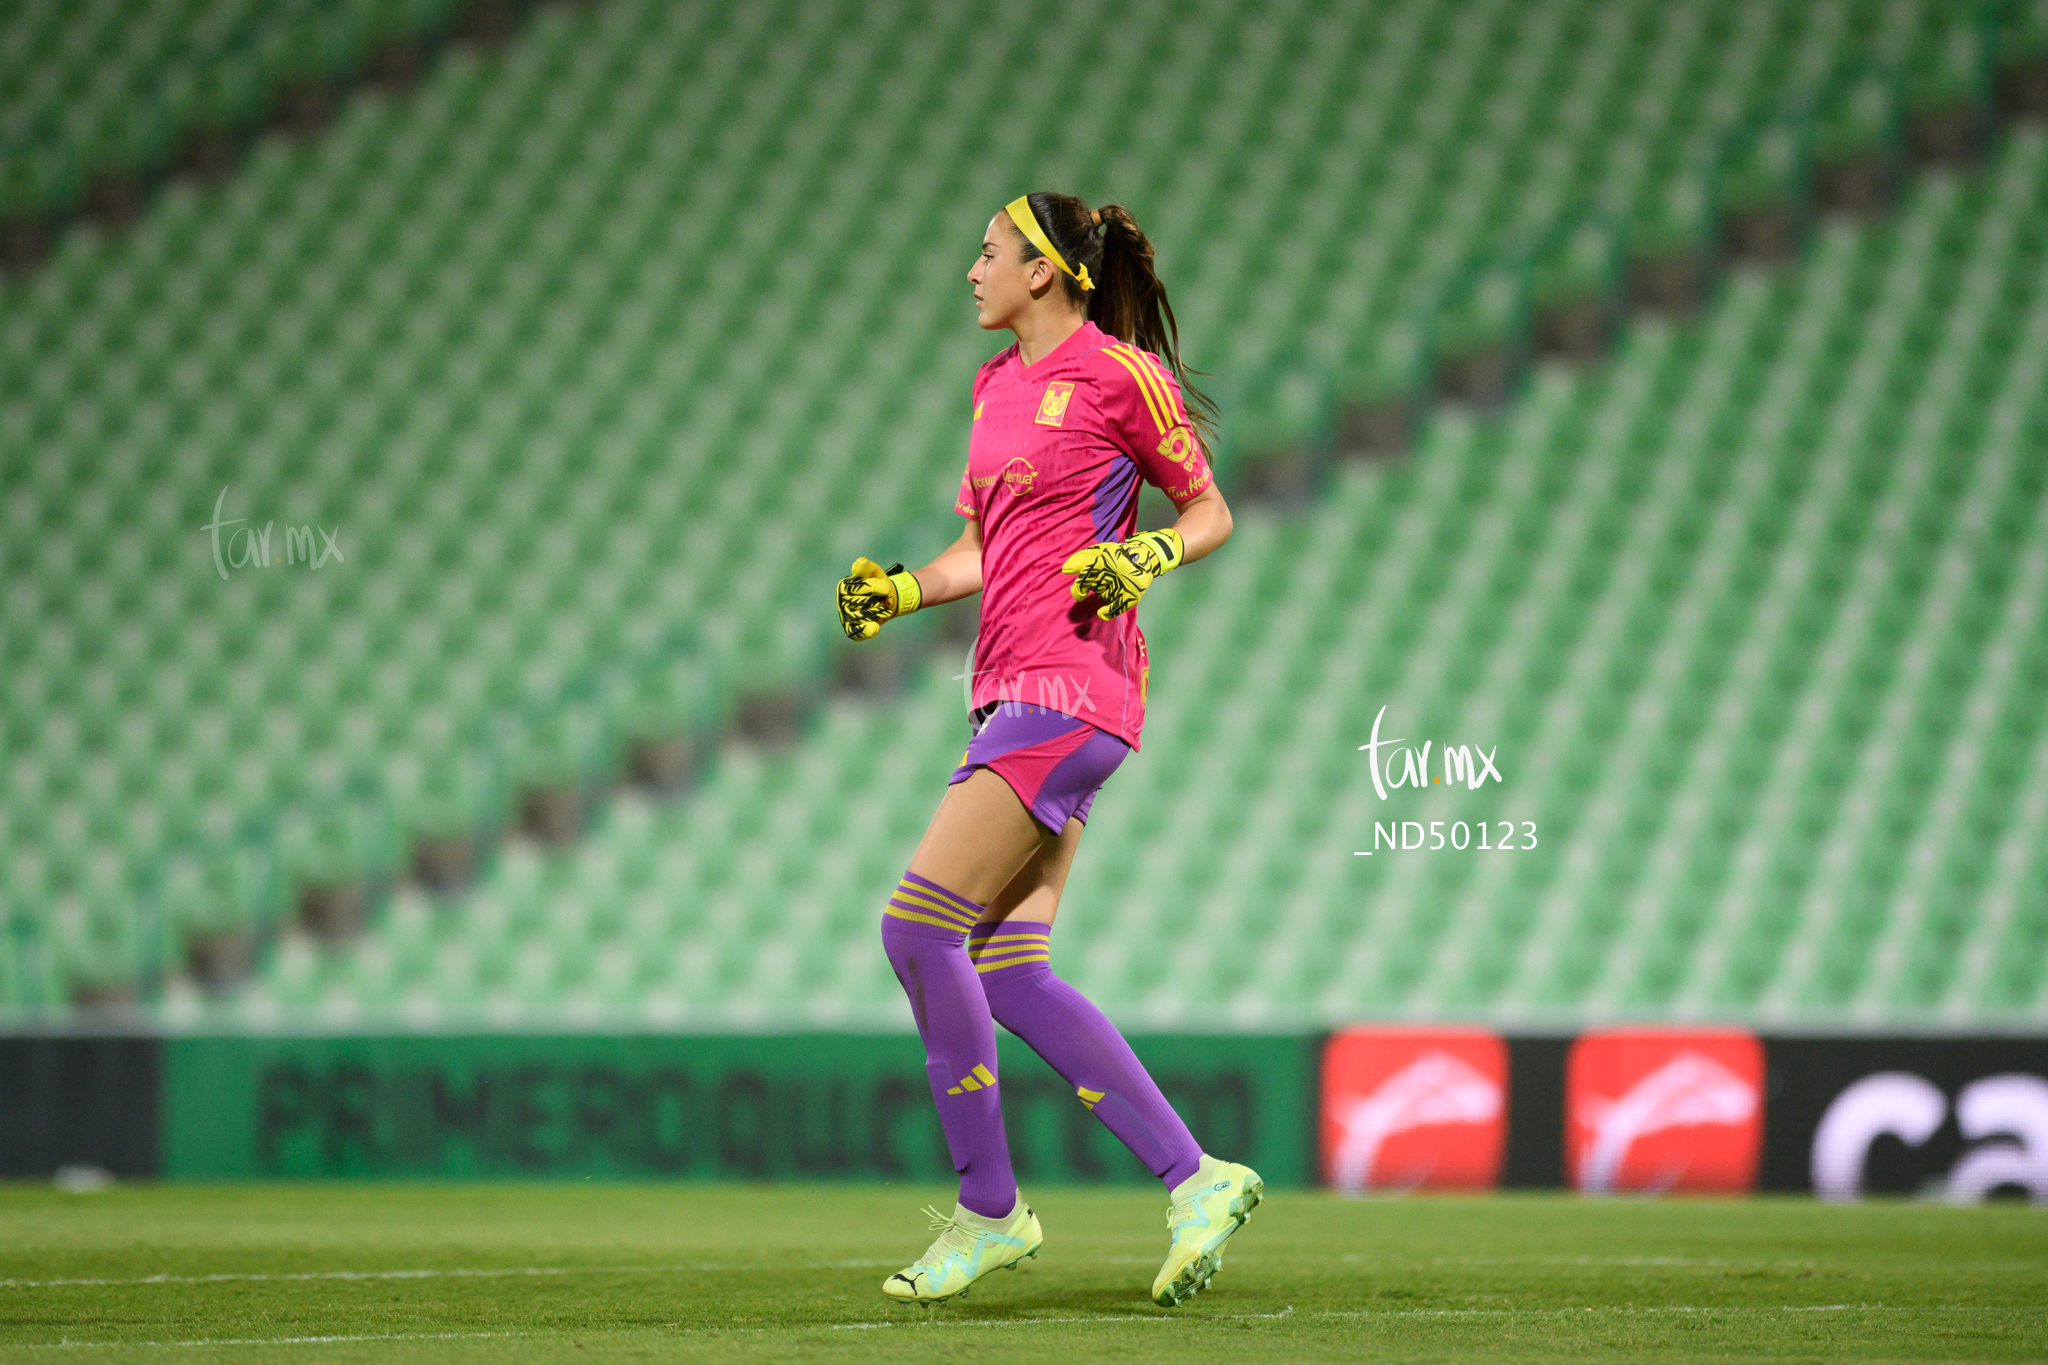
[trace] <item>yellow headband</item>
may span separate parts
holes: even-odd
[[[1095,288],[1084,263],[1077,272],[1069,266],[1054,247],[1036,219],[1026,196],[1021,196],[1008,204],[1006,211],[1015,225],[1032,244],[1061,270],[1076,279],[1082,290],[1089,291]]]

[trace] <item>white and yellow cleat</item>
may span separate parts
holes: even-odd
[[[1263,1181],[1251,1168],[1204,1155],[1195,1174],[1174,1189],[1167,1220],[1172,1244],[1152,1288],[1153,1302],[1166,1307],[1176,1307],[1198,1294],[1221,1267],[1223,1245],[1249,1218],[1252,1211],[1263,1199]]]
[[[924,1210],[931,1218],[931,1228],[941,1234],[919,1261],[888,1277],[882,1285],[884,1296],[899,1302],[931,1305],[965,1293],[980,1277],[997,1269],[1014,1269],[1020,1261],[1036,1256],[1043,1242],[1042,1226],[1020,1196],[1010,1216],[999,1219],[986,1218],[958,1205],[950,1217],[929,1206]]]

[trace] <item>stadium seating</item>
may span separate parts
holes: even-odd
[[[1739,275],[1695,326],[1638,326],[1604,371],[1545,370],[1505,422],[1441,416],[1410,466],[1348,468],[1307,521],[1251,510],[1227,555],[1147,597],[1155,703],[1145,753],[1114,781],[1068,889],[1060,965],[1125,1019],[1189,1027],[1187,982],[1217,981],[1243,1026],[1393,1013],[1545,1019],[1722,1015],[1795,1019],[2040,1017],[2047,929],[2048,737],[2037,702],[2048,676],[2048,473],[2030,455],[2048,429],[2047,137],[2016,135],[1985,180],[1934,179],[1883,227],[1827,226],[1790,276]],[[702,792],[679,804],[627,797],[569,858],[510,852],[453,914],[408,894],[362,948],[324,960],[302,939],[250,998],[260,1017],[326,1010],[339,1023],[385,1009],[417,1022],[551,1010],[583,1021],[888,1023],[901,1007],[874,933],[875,897],[920,831],[964,731],[956,660],[940,655],[899,703],[834,702],[795,751],[731,748]],[[1356,754],[1380,704],[1409,700],[1399,731],[1498,745],[1505,786],[1381,806]],[[1392,810],[1405,819],[1536,819],[1541,853],[1357,856]],[[1346,554],[1308,567],[1295,551],[1305,540]],[[1162,954],[1173,924],[1206,926]]]
[[[1442,419],[1410,469],[1349,471],[1308,525],[1249,515],[1230,556],[1147,599],[1157,698],[1147,753],[1119,775],[1071,885],[1063,967],[1126,1016],[1186,1025],[1187,978],[1222,978],[1244,1023],[1272,1023],[1300,1000],[1319,1018],[1374,1013],[1768,1013],[1777,1017],[1992,1017],[2041,1009],[2048,745],[2037,702],[2048,671],[2048,486],[2029,454],[2048,423],[2048,300],[2038,216],[2048,181],[2048,138],[2015,136],[1990,181],[1929,183],[1885,229],[1825,228],[1809,263],[1785,280],[1743,275],[1699,327],[1639,329],[1606,373],[1547,372],[1505,425]],[[920,829],[962,733],[952,659],[941,659],[899,705],[836,704],[794,753],[730,750],[708,789],[678,805],[622,799],[585,847],[560,861],[520,848],[451,916],[409,895],[366,948],[322,964],[306,942],[266,979],[265,1007],[402,1008],[425,1020],[471,1004],[684,1018],[873,1021],[898,1008],[872,928],[874,894]],[[1497,740],[1511,780],[1498,796],[1443,798],[1431,817],[1535,817],[1554,854],[1349,864],[1382,815],[1353,748],[1385,698],[1428,698],[1404,730]],[[1261,945],[1182,961],[1155,953],[1160,928],[1192,918],[1213,928],[1199,942]],[[1353,557],[1301,574],[1290,552],[1304,534]],[[1280,590],[1281,611],[1249,610],[1248,585]],[[1221,870],[1183,853],[1190,844],[1233,848]]]
[[[609,4],[547,11],[497,56],[456,50],[409,96],[361,95],[316,143],[268,140],[219,188],[174,184],[127,234],[73,230],[39,273],[0,287],[0,430],[7,576],[2,1001],[21,1011],[163,994],[173,1018],[401,1017],[896,1020],[901,1010],[872,939],[873,892],[899,868],[960,739],[952,654],[882,706],[843,697],[809,710],[844,661],[819,589],[857,551],[908,556],[946,532],[971,369],[991,345],[966,325],[963,247],[1020,184],[1124,197],[1158,238],[1191,353],[1228,404],[1225,487],[1292,492],[1298,512],[1246,515],[1229,559],[1172,579],[1144,608],[1161,667],[1146,756],[1118,781],[1179,793],[1159,818],[1107,799],[1075,882],[1062,963],[1131,1018],[1168,1021],[1188,973],[1217,973],[1242,1024],[1357,1014],[2039,1013],[2043,773],[2027,689],[2039,689],[2041,368],[2043,170],[2036,131],[1988,141],[1989,108],[2042,49],[2039,5],[1430,3],[1148,6],[1045,18],[1088,42],[1050,48],[934,4]],[[1381,701],[1409,728],[1499,743],[1510,786],[1441,803],[1540,821],[1543,855],[1353,859],[1380,810],[1354,752]],[[627,748],[644,774],[717,733],[788,738],[723,745],[683,801],[604,797]],[[1529,370],[1528,355],[1597,349],[1623,304],[1704,314],[1631,328],[1600,371]],[[276,525],[268,568],[215,563],[204,532],[218,516]],[[1145,946],[1192,918],[1249,947],[1186,962]],[[284,563],[285,527],[338,528],[340,562]],[[1298,583],[1299,516],[1350,556]],[[1361,430],[1406,462],[1320,471]],[[1229,837],[1223,867],[1182,868],[1183,832]],[[1504,412],[1413,419],[1438,391]],[[1741,267],[1806,253],[1783,279]],[[1281,610],[1249,586],[1296,583]]]
[[[0,268],[32,266],[47,248],[51,230],[79,213],[116,223],[131,221],[166,174],[182,170],[213,178],[230,170],[247,140],[267,125],[307,132],[323,126],[354,81],[366,77],[398,86],[416,78],[435,43],[460,29],[480,38],[503,36],[523,7],[514,0],[263,0],[114,0],[97,4],[25,0],[0,12]]]

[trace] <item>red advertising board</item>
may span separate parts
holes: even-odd
[[[1669,1190],[1739,1192],[1754,1188],[1762,1142],[1764,1057],[1761,1041],[1744,1030],[1637,1029],[1589,1032],[1576,1040],[1568,1057],[1566,1081],[1566,1167],[1570,1183],[1585,1192]]]
[[[1323,1053],[1320,1146],[1324,1179],[1339,1190],[1490,1188],[1498,1181],[1506,1138],[1507,1046],[1497,1034],[1476,1028],[1358,1027],[1332,1035]]]

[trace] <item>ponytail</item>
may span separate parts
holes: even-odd
[[[1179,351],[1177,323],[1165,289],[1154,270],[1155,249],[1126,206],[1111,203],[1092,211],[1077,197],[1042,192],[1027,195],[1033,215],[1072,272],[1058,277],[1068,299],[1086,310],[1086,316],[1110,336],[1159,356],[1179,382],[1188,415],[1204,445],[1213,450],[1217,410],[1214,402],[1190,381],[1195,372],[1185,365]],[[1028,261],[1044,254],[1026,238],[1021,259]],[[1093,287],[1084,290],[1079,277],[1088,276]]]

